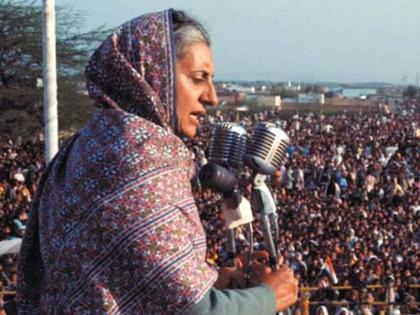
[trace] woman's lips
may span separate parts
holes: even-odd
[[[192,121],[197,127],[204,118],[205,114],[204,112],[203,112],[194,112],[196,113],[191,113],[190,116],[191,121]]]
[[[200,123],[200,121],[198,116],[194,114],[190,114],[190,119],[197,127]]]

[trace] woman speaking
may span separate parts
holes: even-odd
[[[18,272],[18,314],[270,314],[288,307],[296,301],[297,283],[291,270],[285,267],[273,273],[261,267],[255,272],[253,288],[221,290],[234,277],[241,277],[240,270],[224,269],[219,273],[205,262],[206,244],[204,231],[191,192],[190,180],[194,171],[192,156],[179,136],[194,137],[201,117],[206,114],[205,105],[217,105],[217,98],[212,80],[214,69],[208,35],[199,23],[181,11],[168,10],[141,16],[124,24],[104,41],[92,56],[86,68],[87,89],[97,108],[87,125],[66,142],[44,173],[35,199],[21,250]]]

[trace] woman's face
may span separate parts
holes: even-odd
[[[204,43],[196,43],[189,47],[184,57],[176,60],[176,99],[178,122],[179,128],[182,134],[192,139],[196,134],[197,128],[199,125],[199,118],[205,116],[206,112],[204,105],[217,105],[218,100],[212,79],[214,72],[214,65],[210,48]]]

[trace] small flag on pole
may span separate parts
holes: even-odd
[[[324,263],[321,268],[320,274],[322,274],[324,271],[327,272],[333,284],[338,284],[338,281],[336,273],[332,262],[330,257],[328,255]]]

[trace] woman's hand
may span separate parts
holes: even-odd
[[[245,253],[234,259],[234,267],[228,266],[223,267],[218,270],[219,275],[214,287],[218,289],[227,289],[246,288],[249,284],[246,278],[246,272],[249,268],[251,262],[249,260],[249,254]],[[253,260],[260,258],[265,259],[266,257],[266,252],[255,252],[253,256]]]
[[[245,274],[242,270],[237,267],[226,267],[219,269],[219,273],[218,278],[215,284],[214,285],[215,288],[220,290],[225,289],[245,288],[246,287],[246,283]]]
[[[243,288],[256,286],[261,284],[265,284],[271,287],[274,293],[276,300],[276,311],[278,312],[286,309],[296,303],[298,295],[298,281],[294,276],[293,270],[285,265],[281,265],[274,271],[268,266],[269,254],[264,251],[258,251],[253,253],[251,260],[249,258],[249,253],[244,253],[235,259],[235,267],[225,267],[220,269],[218,279],[214,285],[218,289],[226,289]],[[247,270],[250,277],[247,280]]]
[[[266,284],[270,286],[275,294],[276,302],[276,311],[278,312],[286,309],[296,303],[298,295],[298,281],[295,277],[292,269],[284,265],[280,266],[277,270],[273,271],[267,266],[257,262],[254,262],[251,268],[251,276],[250,283],[253,285]]]
[[[274,271],[268,266],[269,256],[268,252],[264,251],[256,251],[253,255],[251,262],[247,259],[247,255],[240,256],[240,260],[244,269],[249,268],[249,273],[250,277],[249,282],[250,287],[262,284],[268,284],[272,289],[276,298],[276,311],[278,312],[286,309],[296,303],[298,295],[298,280],[294,277],[294,273],[292,269],[282,264],[283,260],[281,257],[278,263],[278,268]]]

